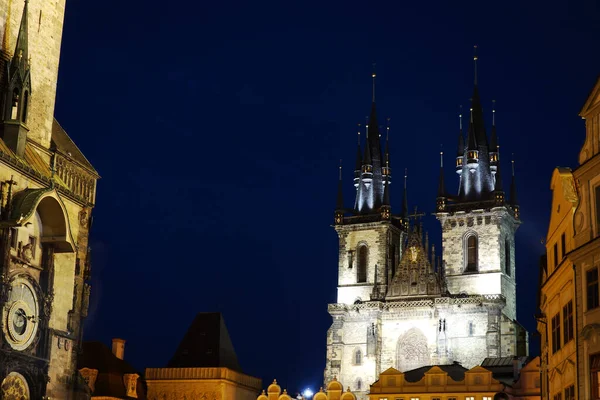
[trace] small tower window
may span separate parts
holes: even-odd
[[[362,363],[362,353],[360,349],[358,349],[355,351],[354,358],[354,364],[357,365],[361,365]]]
[[[468,336],[472,337],[474,334],[474,326],[472,321],[469,321],[468,326]]]
[[[466,250],[466,267],[465,272],[477,272],[478,268],[478,240],[475,234],[472,234],[467,237]]]
[[[14,120],[18,119],[18,115],[19,97],[19,91],[16,87],[13,91],[11,108],[11,112],[10,119]]]
[[[505,241],[505,271],[506,275],[511,276],[511,259],[510,246],[510,242],[507,238]]]
[[[28,91],[25,91],[24,93],[22,105],[21,121],[24,123],[26,122],[27,118],[28,104],[28,100],[29,96]]]
[[[361,391],[362,389],[362,381],[359,377],[356,382],[356,389],[357,391]]]
[[[357,282],[362,283],[367,282],[367,274],[368,252],[368,248],[365,244],[358,247],[357,274]]]

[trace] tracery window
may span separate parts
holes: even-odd
[[[357,274],[357,282],[360,283],[367,282],[367,274],[368,252],[368,247],[365,245],[361,245],[358,247]]]

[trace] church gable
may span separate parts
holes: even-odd
[[[422,229],[415,224],[409,234],[407,244],[395,274],[389,287],[386,299],[392,299],[396,297],[409,296],[440,295],[441,291],[441,280],[434,270],[432,263],[429,257],[427,245],[423,246],[422,236],[423,234]]]

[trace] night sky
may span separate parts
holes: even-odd
[[[139,369],[165,366],[197,312],[222,311],[244,372],[263,378],[264,388],[274,377],[291,392],[307,386],[319,389],[325,364],[326,332],[331,322],[326,305],[335,301],[337,277],[337,236],[332,228],[339,159],[343,158],[346,202],[349,208],[353,201],[352,173],[356,144],[356,126],[370,111],[372,62],[376,62],[379,124],[391,117],[392,211],[400,211],[403,169],[408,168],[409,205],[433,213],[438,179],[440,145],[447,152],[446,187],[456,192],[458,181],[452,167],[458,131],[458,111],[461,104],[468,110],[473,84],[473,45],[479,45],[479,86],[489,131],[492,99],[496,100],[497,127],[506,186],[512,152],[515,157],[522,221],[516,240],[519,321],[533,334],[538,264],[550,210],[550,179],[554,166],[575,166],[586,133],[579,112],[600,71],[600,6],[597,1],[393,2],[322,2],[114,1],[68,0],[55,116],[100,173],[91,244],[93,251],[92,300],[84,334],[87,340],[127,339],[125,357]],[[433,243],[441,244],[439,224],[431,214],[425,221]],[[531,336],[531,353],[538,354],[538,342]]]

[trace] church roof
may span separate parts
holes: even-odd
[[[98,176],[98,173],[65,131],[55,118],[53,121],[51,141],[51,147],[64,155],[69,157],[94,174]]]
[[[225,367],[240,372],[242,372],[226,326],[223,317],[221,313],[199,313],[193,321],[172,358],[167,365],[168,368],[191,368],[214,367]]]

